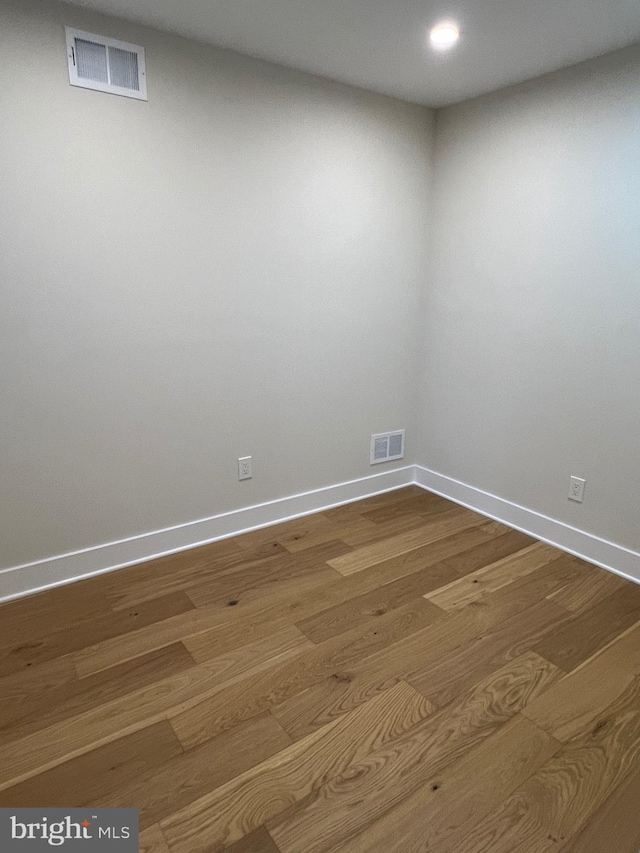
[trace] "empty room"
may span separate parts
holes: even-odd
[[[637,0],[93,0],[0,0],[0,851],[161,853],[639,853],[640,835],[640,6]]]

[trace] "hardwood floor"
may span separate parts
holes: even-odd
[[[637,853],[640,849],[640,587],[415,487],[411,487],[9,603],[0,607],[0,806],[135,806],[140,810],[141,850],[151,853],[419,853],[606,853]]]

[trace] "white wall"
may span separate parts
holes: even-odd
[[[371,473],[367,449],[371,432],[407,427],[407,462],[414,449],[418,356],[417,309],[425,273],[433,115],[427,110],[66,6],[32,0],[0,0],[0,392],[2,396],[2,446],[0,480],[0,568],[172,525]],[[64,24],[145,45],[150,99],[145,103],[70,87],[66,64]],[[235,458],[253,454],[254,479],[238,484]]]
[[[427,290],[421,336],[424,345],[418,462],[429,468],[632,549],[640,549],[640,45],[437,113],[433,224],[433,279]],[[583,505],[567,501],[570,474],[588,479]]]

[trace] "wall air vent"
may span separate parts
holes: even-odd
[[[72,85],[147,101],[145,57],[144,48],[109,38],[65,27],[70,82]]]
[[[370,464],[377,464],[383,462],[404,458],[404,448],[405,430],[398,430],[392,432],[372,435],[370,447]]]

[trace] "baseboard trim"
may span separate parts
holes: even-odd
[[[0,602],[6,601],[192,548],[344,504],[414,484],[497,521],[539,539],[632,581],[640,584],[640,553],[631,550],[452,478],[418,465],[411,465],[220,514],[207,518],[33,562],[0,570]]]
[[[425,489],[440,495],[452,501],[550,544],[634,582],[640,583],[640,553],[619,545],[467,484],[421,466],[415,465],[415,483]]]
[[[305,515],[407,486],[414,482],[414,466],[410,465],[371,475],[363,478],[321,488],[152,532],[13,567],[0,570],[0,602],[21,597],[61,585],[199,546]]]

